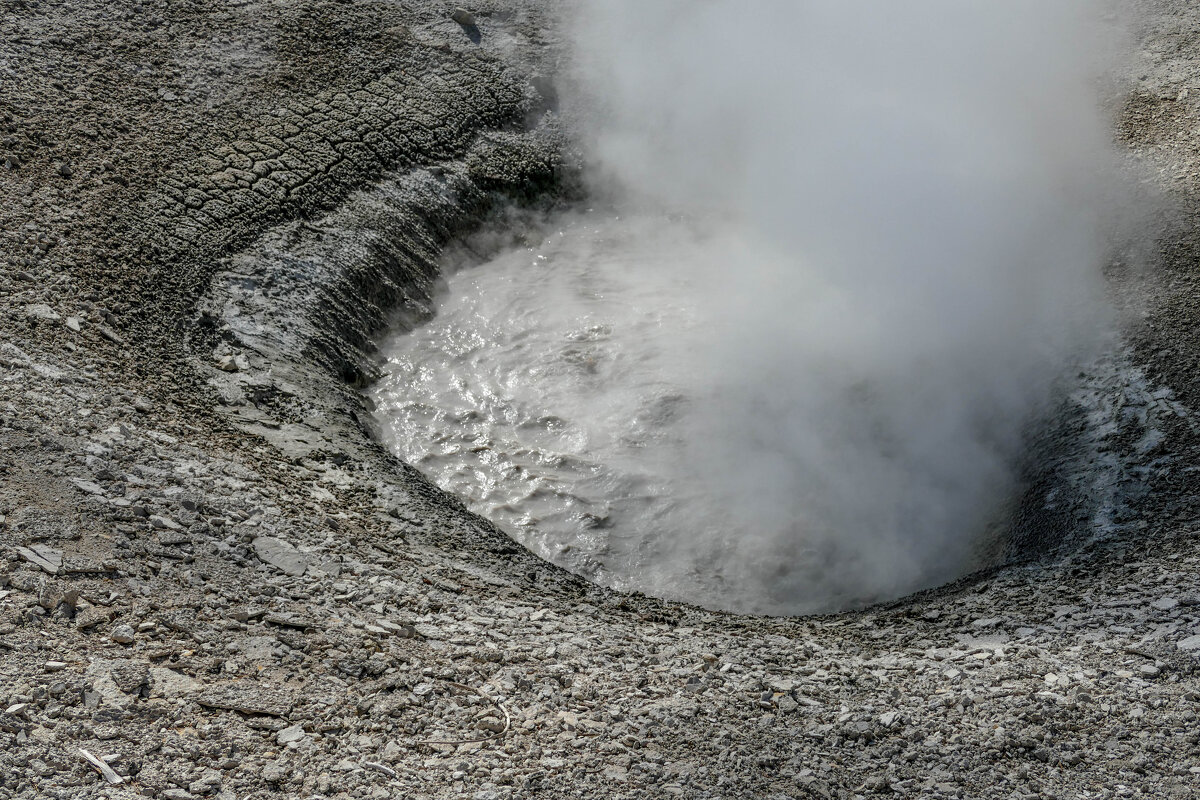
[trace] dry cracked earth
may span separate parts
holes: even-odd
[[[1187,798],[1200,795],[1200,598],[1195,409],[1199,408],[1200,10],[1184,0],[1145,0],[1136,60],[1113,118],[1115,135],[1160,202],[1153,271],[1129,275],[1114,265],[1113,290],[1128,309],[1120,352],[1136,382],[1092,385],[1080,404],[1117,420],[1090,458],[1122,460],[1119,501],[1068,508],[1081,526],[1105,529],[981,575],[886,606],[826,617],[775,620],[722,614],[598,588],[537,559],[392,457],[372,439],[370,415],[358,390],[373,378],[373,337],[399,314],[428,315],[441,251],[510,205],[550,205],[574,196],[578,163],[553,85],[564,55],[556,25],[568,6],[549,0],[480,0],[468,18],[439,3],[293,0],[1,0],[0,5],[0,750],[0,798],[661,798]]]

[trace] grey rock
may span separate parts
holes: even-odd
[[[295,724],[279,731],[276,735],[277,744],[284,745],[302,740],[305,736],[302,724]]]
[[[264,766],[262,772],[263,778],[270,783],[280,783],[287,778],[288,772],[285,766],[278,762],[271,762]]]
[[[199,795],[206,795],[211,794],[220,788],[222,781],[221,773],[215,769],[209,768],[199,778],[188,785],[188,790],[194,794]]]
[[[889,711],[879,716],[879,724],[886,728],[893,728],[902,723],[902,717],[899,711]]]
[[[499,719],[491,717],[486,717],[476,722],[476,727],[481,730],[493,733],[502,733],[505,729],[505,725],[503,721]]]
[[[299,629],[300,630],[309,630],[317,627],[314,621],[300,615],[292,613],[277,613],[267,613],[263,617],[264,622],[282,627]]]
[[[1177,643],[1177,647],[1182,650],[1189,652],[1200,651],[1200,634],[1196,634],[1185,638],[1181,640]]]
[[[404,638],[415,638],[418,634],[412,625],[400,623],[384,619],[379,619],[375,624],[376,627],[389,634]]]
[[[303,574],[311,562],[310,558],[296,550],[294,546],[277,538],[270,536],[260,536],[253,540],[253,547],[258,558],[291,576],[298,576]]]
[[[60,551],[42,544],[34,544],[29,547],[17,547],[17,552],[28,562],[51,574],[57,574],[63,564],[63,555]]]
[[[463,8],[459,7],[454,10],[451,15],[452,20],[464,26],[472,26],[476,25],[476,19],[472,13]]]
[[[112,619],[114,614],[113,610],[101,607],[92,606],[81,611],[75,616],[75,624],[80,630],[85,630],[107,622]]]
[[[282,689],[260,688],[245,684],[227,684],[206,689],[195,697],[196,702],[206,707],[237,711],[248,714],[261,714],[279,717],[285,716],[291,708],[293,701],[291,695]]]
[[[97,483],[77,478],[72,478],[71,481],[75,486],[86,493],[98,496],[105,496],[105,489]]]
[[[171,519],[160,515],[152,515],[149,519],[150,525],[154,528],[162,530],[172,530],[174,531],[182,529],[178,523]]]
[[[116,344],[124,344],[124,339],[120,335],[110,328],[106,326],[98,326],[98,331],[103,338]]]
[[[129,625],[123,624],[117,626],[111,631],[110,636],[111,640],[120,644],[132,644],[135,640],[135,630]]]
[[[26,318],[51,322],[61,319],[60,315],[55,312],[48,304],[42,303],[30,304],[25,306],[25,314]]]

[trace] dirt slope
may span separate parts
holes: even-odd
[[[1158,274],[1113,276],[1118,293],[1148,283],[1151,300],[1133,302],[1126,354],[1144,385],[1098,390],[1102,401],[1159,435],[1135,476],[1148,490],[1120,508],[1110,536],[1067,554],[981,576],[887,607],[823,618],[767,620],[717,614],[595,588],[535,559],[375,445],[357,387],[370,378],[371,338],[398,308],[426,314],[440,249],[508,201],[550,202],[570,185],[570,148],[547,80],[560,56],[553,2],[481,2],[472,25],[453,21],[449,5],[372,2],[4,2],[0,16],[0,743],[0,797],[689,797],[1193,797],[1198,790],[1200,607],[1195,481],[1197,184],[1200,177],[1200,12],[1183,2],[1151,2],[1118,133],[1172,208]]]

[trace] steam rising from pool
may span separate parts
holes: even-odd
[[[777,613],[821,611],[884,599],[950,579],[992,559],[1013,494],[1022,438],[1047,412],[1064,375],[1089,354],[1107,320],[1099,271],[1119,220],[1122,191],[1097,94],[1113,50],[1092,2],[922,0],[918,2],[610,2],[580,8],[571,113],[586,134],[595,190],[609,210],[548,220],[545,240],[452,275],[435,320],[387,345],[387,377],[374,391],[389,438],[399,453],[548,558],[611,584],[722,608]]]

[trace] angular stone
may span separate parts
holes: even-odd
[[[25,306],[25,314],[26,318],[47,321],[58,321],[60,317],[49,305],[42,303],[36,304],[29,304]]]
[[[374,624],[380,629],[390,634],[405,638],[415,638],[417,635],[415,628],[411,625],[399,623],[384,619],[380,619]]]
[[[314,621],[296,614],[288,613],[269,613],[263,616],[263,621],[270,624],[302,630],[308,630],[315,629],[317,626]]]
[[[269,536],[259,536],[253,542],[253,547],[257,556],[263,561],[291,576],[298,576],[303,574],[311,562],[310,558],[296,550],[294,546],[277,538]]]
[[[83,492],[94,495],[101,496],[105,495],[105,490],[98,483],[77,478],[70,478],[72,483]]]
[[[1179,649],[1190,652],[1200,651],[1200,633],[1180,640],[1177,644]]]
[[[181,526],[175,521],[160,515],[152,515],[149,519],[150,524],[153,528],[163,530],[180,530]]]
[[[51,574],[57,574],[63,563],[63,555],[60,551],[41,544],[34,544],[29,547],[16,547],[17,551],[25,560]]]
[[[115,613],[112,609],[101,607],[93,606],[83,610],[76,615],[74,620],[77,627],[82,630],[86,630],[100,624],[105,623],[112,619]]]
[[[129,625],[123,624],[115,627],[110,634],[110,639],[116,643],[125,644],[132,644],[135,639],[135,630]]]
[[[276,735],[277,744],[284,745],[302,740],[305,736],[302,724],[296,724],[280,730]]]
[[[197,695],[194,699],[201,705],[212,708],[236,711],[249,714],[262,714],[281,717],[286,715],[292,706],[292,699],[289,694],[281,690],[264,689],[246,685],[228,684],[229,685],[211,687]]]
[[[902,718],[900,713],[896,711],[890,711],[882,714],[879,718],[880,725],[886,728],[893,728],[902,722]]]

